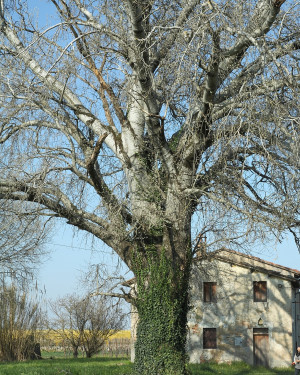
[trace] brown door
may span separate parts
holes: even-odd
[[[268,367],[269,363],[269,338],[268,329],[262,328],[255,328],[257,329],[253,329],[253,345],[254,361],[254,365],[257,366],[261,366]]]

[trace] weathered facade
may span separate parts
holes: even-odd
[[[244,361],[250,364],[274,367],[281,367],[290,366],[292,358],[296,345],[300,343],[300,324],[299,285],[300,271],[274,264],[255,257],[227,250],[223,250],[205,257],[199,256],[195,263],[191,288],[191,300],[192,308],[189,315],[189,327],[188,350],[191,362],[198,363],[205,361],[227,362],[238,361]]]
[[[260,365],[272,367],[284,367],[290,366],[295,347],[300,344],[300,300],[299,289],[300,271],[271,263],[255,257],[228,250],[223,250],[204,256],[199,256],[195,261],[191,285],[191,309],[189,316],[188,354],[192,363],[201,363],[207,361],[223,362],[244,361],[252,365]],[[132,311],[132,360],[134,360],[135,329],[138,315]]]

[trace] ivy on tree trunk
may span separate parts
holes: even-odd
[[[135,373],[141,375],[151,375],[155,374],[168,375],[188,375],[187,364],[186,344],[187,324],[187,314],[189,307],[189,299],[188,295],[189,283],[190,262],[187,263],[184,269],[180,269],[180,267],[174,267],[163,251],[159,256],[157,253],[150,253],[146,258],[145,267],[138,267],[136,280],[138,296],[136,302],[136,308],[138,313],[137,340],[135,344],[135,363],[134,365]]]

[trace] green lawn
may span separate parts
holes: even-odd
[[[220,374],[225,375],[294,375],[294,370],[292,367],[287,369],[270,369],[253,367],[241,362],[237,362],[230,365],[220,364],[212,364],[190,365],[193,375],[216,375]]]
[[[76,359],[64,359],[60,358],[52,359],[46,359],[38,361],[32,361],[13,363],[0,363],[0,375],[129,375],[132,369],[132,365],[127,358],[98,358],[88,359],[84,358]],[[286,369],[274,369],[254,368],[243,363],[235,363],[231,365],[215,364],[189,365],[193,375],[216,375],[220,374],[225,375],[291,375],[295,372],[292,368]]]

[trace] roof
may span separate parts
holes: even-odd
[[[254,256],[232,250],[226,249],[223,249],[208,253],[202,255],[198,255],[197,260],[200,261],[206,259],[210,261],[216,259],[224,262],[241,266],[249,269],[252,271],[256,271],[266,273],[271,276],[276,276],[280,278],[289,280],[290,281],[295,281],[300,278],[300,270],[290,268],[270,262]]]

